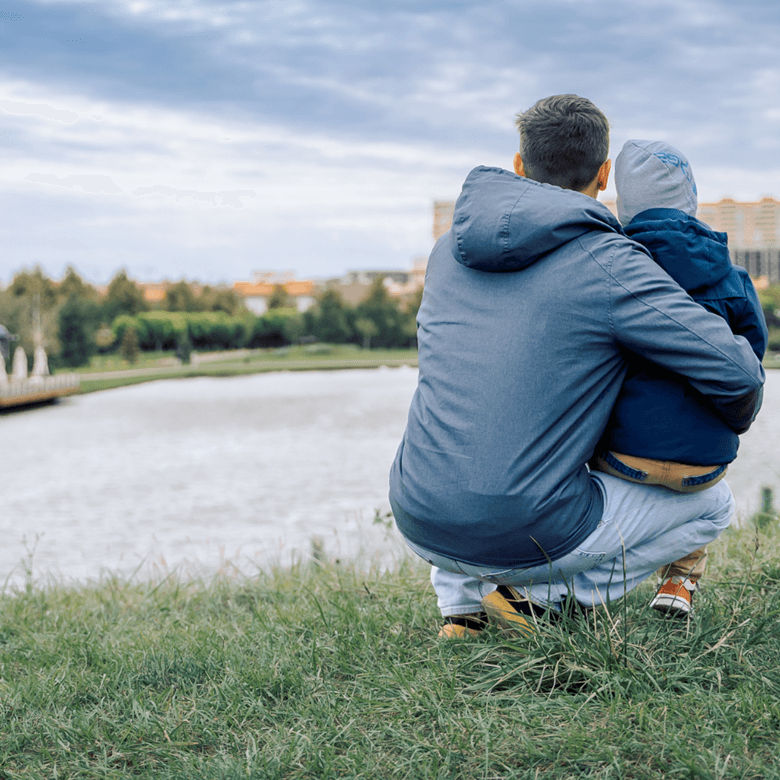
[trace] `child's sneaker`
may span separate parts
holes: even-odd
[[[470,614],[450,616],[445,618],[445,622],[438,634],[438,638],[449,639],[464,639],[478,636],[485,628],[487,615],[483,612]]]
[[[693,593],[697,588],[696,584],[689,579],[677,576],[668,578],[661,584],[650,604],[652,609],[678,617],[684,617],[691,613]]]

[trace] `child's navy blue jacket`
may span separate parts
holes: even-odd
[[[734,461],[740,439],[700,394],[683,379],[634,355],[629,355],[629,368],[604,439],[607,449],[623,454],[697,465],[719,465]],[[731,264],[725,233],[715,232],[695,218],[673,209],[649,209],[637,215],[625,230],[626,234],[649,250],[655,260],[695,301],[725,319],[734,333],[747,339],[759,359],[763,358],[767,342],[767,328],[758,298],[747,271]]]

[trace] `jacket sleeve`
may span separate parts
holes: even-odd
[[[610,288],[609,315],[614,338],[620,346],[687,379],[693,388],[705,396],[718,414],[738,434],[748,429],[760,407],[765,373],[749,342],[743,336],[734,335],[724,319],[708,311],[694,301],[658,266],[645,254],[626,242],[617,242],[606,268]]]

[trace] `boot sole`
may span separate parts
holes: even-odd
[[[664,613],[679,616],[687,616],[691,611],[691,606],[687,600],[683,597],[662,594],[655,597],[652,601],[650,606],[655,610]]]

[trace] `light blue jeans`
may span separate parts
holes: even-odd
[[[597,528],[572,552],[554,561],[529,568],[492,568],[462,563],[407,542],[412,550],[433,565],[431,579],[443,616],[481,612],[481,599],[500,585],[512,585],[536,604],[560,610],[563,602],[570,593],[585,607],[605,605],[623,596],[660,568],[713,541],[729,526],[734,513],[734,502],[730,489],[724,480],[699,493],[677,493],[660,486],[635,484],[603,473],[590,474],[602,489],[605,502],[603,517]]]

